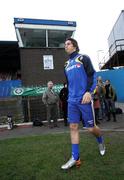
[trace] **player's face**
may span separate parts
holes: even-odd
[[[67,40],[65,43],[65,51],[69,54],[74,53],[72,52],[76,51],[76,46],[75,48],[70,40]]]

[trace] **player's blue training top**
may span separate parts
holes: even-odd
[[[65,63],[65,73],[67,78],[68,84],[69,95],[68,96],[68,102],[73,102],[77,103],[81,102],[83,96],[86,91],[87,93],[87,91],[92,93],[94,90],[96,86],[96,73],[94,69],[90,59],[88,56],[79,54],[77,52],[73,52],[70,56],[69,60]]]

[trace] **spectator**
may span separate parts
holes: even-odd
[[[98,85],[97,85],[94,91],[93,97],[94,105],[95,116],[95,120],[96,124],[100,124],[99,120],[98,122],[99,116],[100,105],[99,94],[99,90]]]
[[[68,105],[67,101],[68,97],[68,92],[67,85],[68,84],[64,83],[64,86],[61,90],[59,95],[61,102],[61,107],[63,112],[64,124],[66,127],[67,125],[67,111]]]
[[[100,106],[99,110],[99,114],[98,119],[102,120],[103,119],[105,118],[105,89],[104,84],[102,80],[102,78],[100,75],[97,79],[98,90],[99,98]]]
[[[115,99],[116,94],[114,89],[110,83],[110,80],[106,80],[105,85],[105,89],[106,91],[105,96],[105,100],[106,114],[108,119],[106,120],[109,121],[111,120],[111,112],[113,116],[113,121],[116,122],[116,112],[114,99]]]
[[[58,107],[59,97],[57,93],[53,90],[53,83],[54,82],[50,81],[47,83],[47,87],[48,87],[46,91],[43,93],[42,100],[45,105],[46,105],[47,113],[47,120],[49,124],[50,129],[51,128],[56,127],[58,127],[57,123],[58,113]],[[51,119],[53,120],[53,124],[51,123]]]

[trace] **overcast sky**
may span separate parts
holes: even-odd
[[[98,69],[98,62],[101,61],[102,57],[108,50],[108,44],[107,40],[110,33],[115,23],[121,12],[124,8],[124,0],[113,0],[115,1],[107,0],[75,0],[77,1],[71,0],[33,0],[35,1],[29,0],[3,0],[0,4],[0,40],[17,40],[16,38],[15,31],[13,23],[13,18],[16,17],[24,18],[45,19],[60,20],[75,21],[77,22],[77,26],[75,34],[75,39],[78,41],[80,49],[80,53],[88,54],[91,58],[94,66],[97,71]]]

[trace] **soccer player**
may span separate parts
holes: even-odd
[[[93,103],[92,98],[92,94],[96,86],[96,74],[91,62],[90,58],[88,56],[79,54],[79,49],[78,44],[76,40],[72,38],[70,38],[65,41],[65,50],[69,56],[69,60],[65,63],[65,73],[67,78],[68,84],[68,92],[69,90],[68,99],[68,121],[70,125],[70,132],[72,148],[72,155],[68,162],[61,166],[61,169],[67,170],[73,166],[75,166],[79,167],[81,164],[79,152],[79,125],[80,119],[82,119],[84,127],[85,127],[95,136],[98,143],[99,151],[102,156],[105,154],[105,147],[101,131],[97,125],[96,127],[94,116]]]

